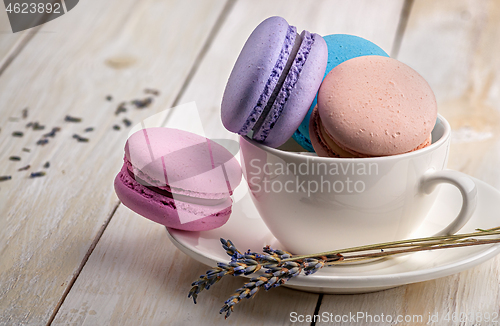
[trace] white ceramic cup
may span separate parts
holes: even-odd
[[[305,153],[300,153],[271,148],[244,137],[240,138],[242,167],[253,200],[262,218],[272,233],[286,249],[296,254],[315,253],[344,248],[408,238],[423,222],[437,196],[436,185],[449,182],[459,189],[463,197],[462,207],[457,217],[437,235],[453,234],[459,230],[470,218],[476,206],[477,187],[470,177],[460,172],[445,169],[450,145],[450,125],[440,114],[432,133],[433,142],[430,146],[413,152],[391,156],[368,158],[327,158]]]

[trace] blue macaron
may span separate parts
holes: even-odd
[[[327,44],[328,52],[328,60],[325,72],[324,77],[334,68],[338,65],[350,59],[362,56],[371,55],[375,55],[389,57],[389,55],[377,45],[363,38],[357,36],[344,34],[335,34],[322,37]],[[295,141],[305,149],[311,152],[315,152],[311,144],[309,132],[309,121],[312,112],[317,103],[317,95],[316,95],[309,110],[301,124],[292,136]]]

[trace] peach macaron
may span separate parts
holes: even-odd
[[[319,156],[341,157],[370,157],[396,155],[420,149],[432,144],[431,133],[437,118],[437,103],[432,89],[422,76],[410,67],[395,59],[379,56],[365,56],[349,60],[335,67],[323,81],[318,94],[318,104],[313,112],[310,124],[311,141],[315,150]]]

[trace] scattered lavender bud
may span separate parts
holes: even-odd
[[[4,181],[9,180],[13,177],[9,176],[0,176],[0,181]]]
[[[77,117],[73,117],[68,115],[67,114],[64,120],[67,122],[75,122],[77,123],[82,121],[82,119]]]
[[[50,132],[43,135],[43,137],[55,137],[56,133],[60,131],[62,129],[58,127],[54,127]]]
[[[89,140],[88,138],[82,137],[77,134],[74,134],[72,137],[76,139],[77,139],[78,142],[88,142]]]
[[[38,140],[36,144],[38,145],[42,145],[42,146],[48,143],[49,141],[49,140],[45,138],[41,138],[43,139]]]
[[[84,128],[84,132],[90,132],[94,131],[94,128],[93,127],[89,127],[85,129]]]
[[[23,148],[22,151],[27,152],[29,153],[30,151],[30,149],[28,148]]]
[[[45,129],[45,126],[44,125],[40,125],[38,122],[34,122],[33,125],[33,130],[41,130]]]
[[[22,111],[22,117],[23,119],[27,119],[28,115],[28,108],[24,108]]]
[[[46,175],[46,173],[42,171],[38,172],[33,172],[30,174],[30,178],[41,177]]]
[[[26,166],[19,168],[18,171],[24,171],[29,169],[30,167],[30,165],[26,165]]]
[[[147,98],[140,100],[139,99],[135,100],[132,101],[132,104],[136,106],[136,108],[140,109],[149,107],[153,101],[153,98],[151,97],[147,97]]]
[[[9,120],[11,122],[18,122],[19,120],[19,118],[15,117],[9,117],[8,121]]]
[[[128,111],[127,110],[125,105],[127,104],[125,102],[121,102],[123,103],[120,103],[115,111],[115,115],[119,115],[120,113]]]
[[[48,161],[42,166],[47,169],[48,168],[50,167],[50,162]]]
[[[158,90],[149,88],[146,88],[144,91],[144,93],[149,94],[151,94],[155,96],[159,96],[160,94],[160,92]]]
[[[12,134],[13,137],[23,137],[24,133],[20,131],[14,131]]]
[[[122,120],[125,126],[127,127],[131,126],[132,123],[129,119],[125,118]]]
[[[29,128],[33,126],[33,122],[30,122],[26,124],[26,128]]]
[[[113,128],[115,130],[120,130],[120,126],[118,125],[114,125]]]
[[[113,99],[113,97],[111,95],[107,95],[106,98],[107,101],[112,101]]]
[[[11,156],[8,158],[12,161],[20,161],[21,159],[21,157],[17,156]]]

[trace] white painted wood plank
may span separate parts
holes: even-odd
[[[500,179],[498,168],[500,161],[499,120],[500,106],[500,60],[497,54],[500,49],[500,5],[499,1],[449,0],[441,1],[419,0],[414,2],[398,58],[414,68],[428,81],[435,92],[438,102],[439,112],[449,120],[453,129],[453,139],[450,154],[449,168],[456,169],[484,180],[499,189]],[[477,325],[481,316],[500,314],[499,302],[500,288],[498,283],[500,271],[500,259],[496,258],[467,271],[444,278],[401,287],[377,293],[359,295],[325,296],[320,311],[342,315],[363,312],[373,315],[389,314],[406,316],[419,315],[423,316],[423,323],[404,322],[397,325]],[[461,323],[453,319],[453,315],[468,314],[469,319]],[[349,322],[344,325],[373,325],[365,321],[357,323]],[[494,326],[495,322],[483,320],[481,324]],[[429,322],[429,314],[438,318]],[[475,322],[469,315],[476,314]]]
[[[40,31],[40,25],[26,30],[13,33],[11,27],[6,9],[4,5],[0,5],[1,10],[0,11],[0,74],[15,58],[34,35]],[[53,33],[56,31],[51,30],[52,22],[50,21],[45,24],[43,33]],[[28,18],[34,23],[38,21],[42,21],[44,17],[37,16]],[[60,9],[61,13],[63,10],[61,7]],[[17,3],[22,5],[22,2]],[[11,10],[14,7],[10,6]]]
[[[223,323],[230,325],[290,325],[290,312],[295,311],[301,314],[313,314],[318,295],[283,289],[274,289],[267,293],[260,294],[254,300],[241,302],[226,322],[217,312],[233,290],[243,283],[237,279],[224,280],[208,291],[201,294],[199,304],[195,306],[187,297],[190,284],[208,268],[188,258],[172,248],[162,227],[148,221],[120,206],[61,308],[55,320],[55,324],[118,324],[123,325],[151,324],[192,325],[217,325]],[[246,38],[260,21],[272,15],[281,15],[300,30],[305,29],[323,34],[342,33],[356,34],[373,40],[389,52],[396,33],[402,1],[392,1],[382,8],[370,1],[317,1],[313,4],[300,1],[237,1],[178,104],[184,104],[194,101],[199,109],[199,120],[193,115],[188,117],[179,110],[174,110],[166,125],[172,127],[192,128],[200,122],[207,137],[216,138],[238,139],[223,128],[220,119],[220,102],[227,78]],[[377,24],[372,26],[365,22],[376,18]]]
[[[462,171],[481,179],[500,189],[500,174],[497,169],[500,158],[500,61],[498,54],[500,50],[500,3],[496,1],[482,0],[483,1],[461,0],[459,1],[416,1],[409,22],[402,44],[399,59],[415,68],[429,82],[437,97],[439,112],[449,120],[453,130],[452,146],[450,152],[449,168]]]
[[[171,105],[225,3],[221,0],[191,2],[177,1],[88,1],[83,1],[71,12],[45,25],[0,77],[0,176],[11,175],[12,179],[0,184],[0,324],[43,324],[47,322],[68,287],[94,240],[118,203],[112,184],[114,176],[120,167],[127,130],[121,120],[126,117],[134,122]],[[162,94],[155,99],[151,108],[140,110],[129,108],[128,112],[115,117],[114,112],[119,101],[145,97],[143,90],[147,87],[158,88]],[[45,146],[34,145],[42,135],[57,126],[63,129]],[[27,121],[38,121],[47,127],[42,131],[35,131],[24,128]],[[10,117],[21,117],[21,109],[30,107],[27,120],[11,121]],[[66,114],[83,118],[83,123],[63,122]],[[90,139],[89,143],[80,143],[71,137],[75,132]],[[35,179],[28,178],[30,172],[42,170],[48,175]],[[24,137],[16,138],[11,136],[12,131],[24,131]],[[21,156],[21,162],[8,161],[11,155]],[[18,172],[17,168],[31,164],[31,170]],[[113,94],[113,102],[105,101],[106,94]],[[85,127],[95,127],[93,132],[83,133]],[[48,170],[41,167],[48,161],[52,164]],[[121,131],[112,130],[114,124],[121,125]],[[30,148],[30,153],[22,152],[21,148]]]
[[[253,300],[245,300],[238,304],[235,311],[227,321],[218,313],[224,302],[235,290],[243,285],[243,278],[230,276],[215,285],[208,291],[202,291],[195,306],[187,295],[193,282],[209,268],[187,256],[175,248],[168,238],[165,228],[133,213],[124,206],[120,206],[64,303],[52,325],[216,325],[220,324],[237,325],[262,324],[264,315],[269,325],[286,325],[290,311],[314,311],[317,295],[282,288],[260,293]]]
[[[7,55],[12,52],[14,47],[19,44],[20,41],[24,38],[30,33],[34,33],[33,29],[16,33],[13,33],[9,22],[7,13],[3,4],[0,4],[0,68],[2,62]]]

